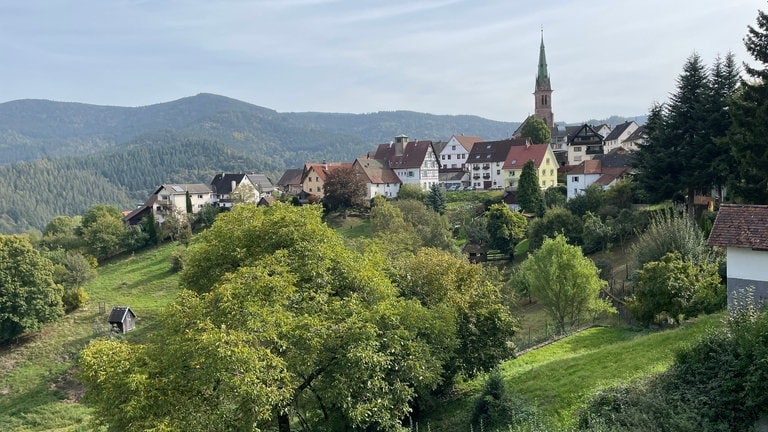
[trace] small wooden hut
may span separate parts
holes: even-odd
[[[113,307],[107,321],[111,324],[112,331],[123,334],[134,329],[135,325],[136,316],[132,310],[127,306],[117,306]]]

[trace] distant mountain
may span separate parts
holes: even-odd
[[[376,148],[377,144],[391,141],[395,135],[405,134],[414,139],[448,140],[452,134],[461,133],[491,140],[509,137],[519,124],[493,121],[474,116],[448,116],[399,111],[366,114],[284,113],[218,95],[200,94],[170,102],[142,107],[118,107],[36,100],[19,100],[0,104],[0,179],[0,232],[18,232],[32,228],[41,229],[55,216],[81,214],[95,203],[106,203],[128,208],[145,199],[150,191],[163,182],[208,182],[216,172],[265,172],[275,180],[286,168],[302,166],[304,162],[326,160],[347,161]]]

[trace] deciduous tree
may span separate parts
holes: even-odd
[[[541,303],[555,322],[556,327],[560,332],[577,325],[595,314],[611,311],[612,307],[599,297],[599,291],[606,283],[597,276],[599,271],[591,260],[583,256],[581,249],[577,246],[569,245],[563,235],[558,235],[554,238],[546,238],[541,248],[536,251],[522,263],[518,277],[524,278],[531,295]]]
[[[329,172],[324,183],[324,195],[323,202],[324,206],[330,210],[335,210],[343,208],[354,208],[360,206],[365,198],[366,194],[366,186],[364,181],[354,168],[350,167],[339,167]]]
[[[534,144],[549,144],[551,139],[551,132],[544,121],[540,119],[531,116],[526,121],[521,131],[521,136],[530,138]]]
[[[525,238],[528,225],[527,219],[520,212],[513,212],[504,204],[499,203],[493,205],[486,211],[487,229],[489,237],[488,248],[499,250],[503,254],[512,254],[516,245]]]
[[[56,320],[63,315],[62,299],[63,289],[53,281],[53,263],[38,252],[26,237],[18,235],[0,235],[0,343],[25,333],[40,330],[43,324]]]

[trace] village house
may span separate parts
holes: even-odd
[[[529,161],[533,161],[537,172],[541,189],[543,190],[557,185],[557,177],[558,165],[554,154],[549,144],[531,144],[520,146],[512,146],[508,153],[502,169],[506,176],[505,184],[512,190],[517,190],[519,179],[525,164]]]
[[[468,156],[474,144],[483,141],[481,137],[458,135],[453,135],[438,153],[440,162],[440,169],[461,169],[465,168]]]
[[[382,196],[388,198],[396,198],[398,194],[401,182],[399,178],[392,169],[388,167],[386,161],[365,157],[361,157],[355,160],[353,167],[355,171],[366,183],[366,198],[371,199],[376,196]]]
[[[727,270],[727,296],[729,309],[745,305],[739,302],[746,300],[753,300],[757,302],[763,302],[768,300],[768,246],[768,205],[747,205],[723,204],[718,212],[708,240],[708,245],[726,248]]]
[[[608,135],[606,136],[604,141],[605,145],[604,152],[608,153],[619,148],[623,148],[624,143],[639,127],[637,123],[633,121],[627,121],[614,127]]]
[[[215,175],[211,182],[211,187],[214,192],[214,199],[211,204],[224,210],[228,210],[232,208],[234,201],[241,200],[256,203],[261,198],[261,193],[258,184],[254,184],[252,177],[242,173],[223,173]]]
[[[602,189],[607,189],[619,180],[627,176],[632,170],[631,164],[632,154],[624,151],[615,151],[610,154],[595,155],[594,159],[590,160],[585,160],[569,170],[566,175],[567,199],[572,199],[579,195],[583,194],[585,190],[593,184],[598,184]]]
[[[484,190],[497,189],[504,189],[507,183],[503,167],[506,161],[511,148],[514,146],[523,146],[530,145],[530,139],[521,137],[495,141],[485,141],[474,145],[468,157],[468,165],[471,178],[471,187]]]
[[[302,181],[303,169],[299,168],[294,169],[287,169],[283,174],[277,183],[278,189],[283,193],[291,195],[298,195],[302,190]]]
[[[425,140],[409,141],[407,135],[400,135],[395,138],[394,142],[386,144],[380,144],[373,155],[374,159],[383,161],[396,173],[402,184],[414,184],[425,190],[429,190],[431,186],[439,183],[439,162],[432,141]]]
[[[568,149],[567,165],[577,165],[584,161],[593,159],[595,155],[604,154],[604,135],[598,132],[601,128],[597,128],[587,124],[583,124],[574,134],[569,136]]]
[[[645,130],[645,126],[643,125],[634,130],[631,135],[630,135],[621,143],[621,147],[628,151],[637,151],[641,145],[644,145],[646,141]]]
[[[351,168],[353,163],[345,162],[323,162],[321,163],[306,163],[303,170],[301,185],[302,185],[302,191],[313,195],[318,199],[322,199],[324,196],[324,184],[329,173],[338,168]]]

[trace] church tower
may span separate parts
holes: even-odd
[[[554,126],[554,121],[551,103],[551,97],[552,91],[549,74],[548,74],[544,43],[543,40],[543,28],[542,30],[540,49],[534,96],[535,96],[535,117],[544,121],[547,126],[551,128]]]

